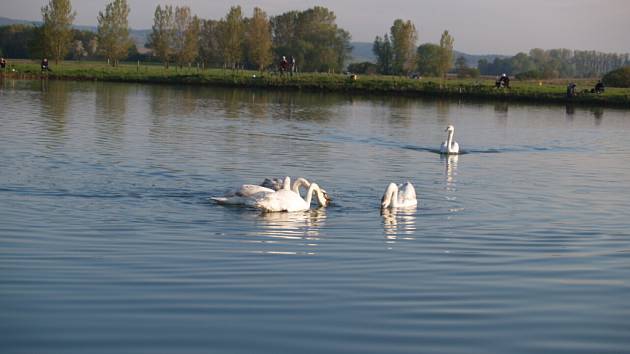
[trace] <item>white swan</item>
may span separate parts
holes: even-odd
[[[285,188],[284,182],[285,183],[284,179],[278,178],[266,178],[261,184],[262,187],[265,187],[276,191]],[[302,195],[302,187],[305,191],[310,187],[311,183],[310,181],[303,177],[298,177],[293,183],[290,189],[296,193]],[[329,203],[332,199],[325,189],[320,187],[321,191]]]
[[[306,201],[297,193],[288,189],[282,189],[273,193],[262,194],[254,198],[257,199],[256,200],[253,206],[268,212],[275,212],[284,211],[289,212],[309,210],[312,199],[313,193],[315,193],[319,205],[325,207],[328,203],[322,191],[316,183],[311,183],[306,196]]]
[[[453,140],[454,131],[454,127],[452,125],[448,125],[445,131],[446,133],[447,131],[447,140],[443,142],[440,148],[440,153],[445,154],[458,154],[459,152],[459,147],[458,143]]]
[[[219,197],[213,197],[209,198],[220,204],[255,206],[256,198],[260,198],[266,194],[275,193],[276,190],[258,185],[245,184],[234,190],[230,191]],[[282,189],[290,190],[289,189],[291,183],[289,175],[283,179]]]
[[[402,208],[417,207],[417,200],[414,186],[409,182],[405,183],[397,186],[396,184],[390,183],[387,187],[381,201],[381,209],[392,208]]]

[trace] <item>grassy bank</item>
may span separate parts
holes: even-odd
[[[373,75],[360,75],[355,81],[346,75],[317,73],[301,73],[292,77],[269,72],[263,73],[252,71],[236,71],[218,69],[174,68],[165,69],[158,65],[123,64],[115,69],[103,63],[87,62],[67,62],[57,65],[51,64],[52,71],[42,74],[37,63],[24,61],[13,63],[10,69],[6,70],[3,75],[7,77],[33,79],[43,77],[51,79],[154,83],[211,85],[308,90],[315,90],[423,96],[459,97],[469,99],[512,100],[536,102],[551,102],[630,107],[630,89],[607,88],[605,94],[582,93],[583,90],[590,90],[595,84],[595,80],[572,80],[578,84],[578,95],[568,100],[566,96],[566,86],[569,80],[533,81],[520,81],[512,80],[510,89],[494,89],[494,79],[452,79],[442,88],[438,78],[425,78],[418,80],[400,77]]]

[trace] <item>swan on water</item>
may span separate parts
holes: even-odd
[[[447,131],[447,138],[442,144],[440,148],[440,153],[445,154],[458,154],[459,152],[459,146],[457,142],[453,140],[454,130],[454,129],[453,125],[448,125],[445,131],[446,133]]]
[[[387,187],[381,201],[381,209],[392,208],[402,208],[417,207],[417,201],[415,189],[413,185],[408,181],[401,185],[397,185],[394,183],[390,183]]]
[[[229,191],[220,197],[213,197],[209,198],[220,204],[254,206],[257,197],[259,198],[266,194],[273,193],[277,190],[257,185],[249,184],[245,184],[236,189]],[[291,181],[289,176],[284,178],[282,185],[278,189],[285,189],[289,190]]]
[[[285,181],[281,178],[266,178],[261,184],[261,186],[275,190],[279,190],[285,188],[284,185]],[[311,183],[310,181],[303,177],[298,177],[292,184],[290,188],[293,191],[301,195],[302,189],[306,190],[310,187]],[[332,199],[325,189],[320,187],[321,190],[328,202],[332,201]]]
[[[261,185],[245,184],[235,190],[229,191],[222,196],[218,197],[212,197],[210,198],[220,204],[238,205],[255,206],[256,200],[267,194],[282,190],[290,190],[300,196],[301,188],[308,188],[312,185],[308,180],[302,177],[297,178],[291,186],[291,180],[289,176],[282,179],[275,178],[273,179],[266,178]],[[332,199],[325,190],[320,188],[322,194],[327,203],[331,201]]]
[[[261,194],[254,197],[255,201],[253,206],[268,212],[279,212],[284,211],[289,212],[309,210],[313,195],[315,194],[319,206],[323,207],[327,206],[328,202],[320,188],[316,183],[311,183],[307,192],[306,199],[304,199],[297,193],[289,189],[282,189],[273,193]]]

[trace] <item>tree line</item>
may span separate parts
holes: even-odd
[[[235,6],[221,19],[203,19],[191,13],[190,7],[157,6],[154,12],[154,21],[147,45],[152,51],[153,58],[141,57],[129,35],[128,17],[131,10],[126,0],[112,0],[97,16],[98,26],[96,32],[78,30],[72,27],[75,16],[70,0],[50,0],[42,9],[42,26],[16,25],[0,27],[0,55],[16,58],[52,58],[57,62],[64,59],[103,58],[116,67],[120,60],[150,59],[162,62],[167,68],[171,63],[181,67],[196,64],[205,67],[243,68],[262,70],[271,66],[283,56],[293,57],[301,71],[342,71],[351,51],[349,32],[337,26],[335,13],[319,5],[303,11],[290,11],[270,17],[260,8],[255,8],[250,18],[244,15],[240,6]],[[506,58],[497,57],[491,62],[481,59],[476,68],[469,68],[463,58],[453,58],[454,37],[447,31],[443,32],[439,43],[425,43],[417,46],[418,33],[413,22],[395,19],[389,32],[375,38],[372,48],[377,63],[368,62],[351,64],[347,70],[357,73],[377,73],[385,75],[438,76],[444,80],[454,67],[459,77],[474,77],[480,74],[491,75],[509,74],[524,78],[593,77],[630,64],[630,55],[563,49],[542,50],[538,48]]]
[[[453,53],[454,37],[446,30],[442,33],[439,44],[427,43],[417,46],[418,34],[414,24],[408,20],[396,19],[390,28],[390,32],[375,38],[372,49],[377,59],[375,64],[365,63],[354,64],[349,67],[349,71],[360,73],[367,72],[372,72],[384,75],[404,75],[416,77],[423,76],[437,76],[441,78],[443,83],[454,62]],[[460,60],[457,68],[460,75],[467,76],[476,74],[475,70],[466,66],[465,62]]]
[[[203,19],[193,14],[188,6],[158,5],[154,12],[154,21],[147,45],[152,51],[155,60],[162,62],[167,68],[171,63],[181,67],[197,64],[207,67],[243,68],[263,70],[275,63],[283,56],[293,57],[302,71],[341,71],[352,50],[349,32],[337,26],[335,13],[320,5],[303,11],[289,11],[279,15],[270,17],[260,8],[256,7],[251,17],[245,17],[240,6],[233,6],[222,19]],[[71,28],[76,15],[69,0],[51,0],[42,9],[42,26],[17,25],[0,27],[0,47],[3,55],[14,57],[49,57],[57,62],[65,58],[104,57],[113,66],[138,52],[129,37],[128,16],[131,10],[126,0],[114,0],[106,5],[104,11],[99,11],[97,32],[81,31]]]
[[[605,53],[594,51],[589,51],[562,49],[545,50],[536,48],[530,50],[528,54],[519,53],[512,57],[504,58],[495,58],[491,63],[483,59],[479,61],[478,66],[481,73],[487,75],[499,75],[503,73],[525,79],[542,79],[572,77],[597,77],[617,68],[630,65],[630,54]]]

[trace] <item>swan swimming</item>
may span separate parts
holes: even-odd
[[[283,179],[265,179],[262,185],[245,184],[234,190],[229,191],[222,196],[213,197],[209,198],[220,204],[233,205],[242,205],[256,207],[256,201],[266,195],[281,190],[291,191],[300,196],[300,187],[308,188],[312,185],[308,180],[302,177],[297,178],[291,187],[291,178],[288,176]],[[320,189],[324,199],[326,200],[326,204],[332,200],[332,199],[325,190]]]
[[[258,185],[249,184],[245,184],[236,189],[229,191],[220,197],[211,197],[210,199],[215,201],[220,204],[235,205],[242,205],[253,206],[255,203],[255,197],[261,197],[265,194],[274,193],[276,190]],[[284,178],[281,189],[289,189],[291,181],[289,176]]]
[[[413,185],[408,181],[401,185],[397,185],[394,183],[390,183],[387,187],[381,201],[381,209],[392,208],[408,208],[417,206],[417,201],[415,189]]]
[[[285,188],[285,180],[281,178],[266,178],[261,184],[261,186],[272,189],[276,191]],[[310,181],[303,177],[298,177],[293,183],[290,189],[295,192],[301,195],[302,187],[306,190],[310,187],[311,183]],[[321,190],[328,202],[332,201],[332,199],[325,189],[320,187]]]
[[[448,125],[445,131],[446,133],[447,131],[447,140],[443,142],[440,148],[440,153],[443,154],[458,154],[459,152],[459,146],[457,142],[453,140],[454,130],[454,129],[453,125]]]
[[[319,205],[323,207],[327,206],[328,202],[320,188],[316,183],[311,183],[307,192],[306,200],[301,197],[298,193],[286,188],[272,193],[261,194],[254,197],[255,201],[253,206],[268,212],[280,212],[284,211],[289,212],[309,210],[313,194],[315,194]]]

